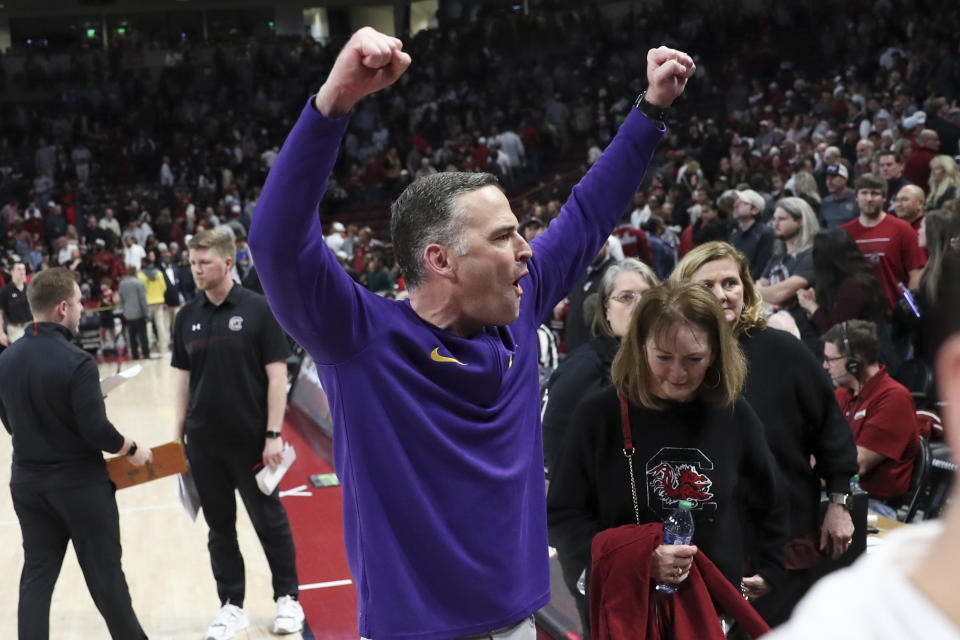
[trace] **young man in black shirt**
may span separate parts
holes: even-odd
[[[26,270],[23,262],[15,262],[11,270],[11,282],[0,290],[0,345],[8,346],[23,336],[25,328],[32,320],[32,316],[27,299],[26,284]]]
[[[146,638],[134,612],[122,568],[118,514],[113,485],[107,473],[101,451],[128,456],[137,467],[152,460],[152,452],[118,433],[106,416],[95,359],[72,343],[82,314],[81,293],[74,274],[61,267],[38,273],[29,288],[29,302],[36,322],[29,327],[25,336],[0,355],[0,417],[13,438],[13,459],[10,488],[23,536],[24,559],[18,611],[19,639],[46,639],[49,635],[49,613],[51,598],[68,542],[72,543],[91,595],[114,639]]]
[[[242,608],[245,588],[244,563],[237,543],[235,490],[238,490],[265,552],[272,573],[277,612],[273,633],[294,633],[303,629],[304,615],[299,603],[294,543],[286,514],[277,491],[265,496],[257,486],[252,468],[260,462],[275,468],[281,461],[283,446],[281,432],[286,400],[286,360],[290,348],[264,297],[236,285],[229,275],[237,251],[232,235],[222,228],[198,233],[189,244],[190,263],[197,289],[202,292],[178,311],[174,329],[172,364],[178,371],[175,424],[177,438],[186,440],[186,450],[209,530],[211,563],[222,607],[204,636],[208,640],[225,640],[250,624]]]

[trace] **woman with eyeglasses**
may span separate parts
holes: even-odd
[[[755,606],[772,627],[785,620],[799,599],[819,576],[830,555],[835,559],[848,549],[855,528],[844,504],[849,495],[850,477],[857,472],[856,450],[850,429],[838,406],[830,380],[825,376],[821,364],[801,342],[784,331],[767,328],[762,299],[754,284],[746,257],[734,247],[721,241],[703,244],[684,256],[671,275],[671,280],[695,282],[710,290],[721,303],[725,317],[746,356],[748,371],[743,394],[764,424],[767,439],[784,479],[791,521],[790,540],[786,546],[787,574],[745,580],[747,594],[756,599]],[[821,480],[833,500],[821,524],[820,515]],[[761,532],[753,532],[752,550],[762,549],[765,543]],[[772,582],[781,581],[771,592]]]
[[[660,283],[650,266],[634,258],[628,258],[609,267],[605,273],[598,292],[585,301],[585,316],[594,338],[571,352],[555,371],[548,382],[542,414],[545,465],[549,475],[555,464],[572,424],[571,418],[578,403],[591,392],[610,385],[610,369],[622,337],[628,328],[632,314],[645,291]],[[585,629],[588,625],[587,601],[575,586],[584,566],[561,553],[558,557],[566,583],[576,601]]]
[[[682,499],[691,502],[695,528],[692,545],[658,545],[650,548],[649,564],[640,559],[635,569],[638,580],[679,585],[682,590],[697,553],[702,550],[737,590],[743,579],[743,541],[738,495],[749,484],[758,500],[750,515],[753,528],[764,533],[768,553],[757,559],[764,576],[782,571],[788,516],[779,489],[777,472],[758,417],[739,395],[747,372],[744,357],[716,299],[709,291],[693,283],[667,282],[647,290],[637,306],[612,367],[613,386],[589,394],[574,410],[572,428],[551,479],[547,500],[550,541],[559,553],[576,561],[578,570],[591,565],[591,546],[596,535],[623,525],[661,523]]]

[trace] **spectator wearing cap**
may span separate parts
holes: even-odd
[[[736,191],[736,199],[733,206],[733,218],[736,224],[730,236],[730,243],[744,254],[749,261],[751,275],[755,280],[759,279],[763,271],[773,254],[774,236],[772,229],[759,223],[758,218],[765,208],[765,200],[761,195],[752,189]]]
[[[896,151],[882,151],[878,156],[878,162],[880,173],[887,184],[886,197],[883,208],[884,211],[891,211],[893,206],[893,199],[902,187],[912,183],[903,176],[903,159]]]
[[[827,188],[829,195],[822,200],[820,208],[820,219],[821,225],[828,228],[840,226],[857,217],[858,211],[855,192],[848,188],[849,172],[845,165],[839,162],[827,166],[825,173],[827,182]]]
[[[931,129],[924,129],[918,135],[912,151],[905,159],[903,170],[904,177],[912,183],[921,187],[926,192],[928,188],[930,173],[930,161],[937,155],[940,148],[940,141],[938,133]]]
[[[342,250],[345,239],[346,228],[340,221],[334,221],[331,226],[331,233],[325,237],[326,244],[335,252]]]
[[[619,225],[614,229],[613,233],[620,242],[624,257],[636,258],[650,266],[654,266],[654,256],[649,238],[643,230],[632,226],[631,221],[632,213],[628,210],[622,217]]]

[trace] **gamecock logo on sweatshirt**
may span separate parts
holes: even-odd
[[[706,472],[714,470],[713,462],[699,449],[664,447],[646,462],[647,499],[650,506],[655,509],[671,509],[679,500],[689,500],[697,509],[712,502],[714,495],[711,490],[713,482]]]

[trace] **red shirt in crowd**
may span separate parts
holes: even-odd
[[[835,393],[842,411],[852,429],[856,444],[887,457],[861,477],[861,487],[873,497],[890,499],[902,497],[909,489],[911,475],[919,444],[918,440],[919,430],[913,398],[906,388],[887,374],[885,367],[881,366],[880,371],[865,383],[857,396],[849,388],[839,387]]]
[[[653,254],[647,235],[644,231],[631,226],[628,224],[624,224],[617,227],[613,232],[620,241],[623,251],[625,257],[637,258],[648,265],[653,267]]]
[[[926,259],[918,244],[917,232],[906,222],[892,215],[885,214],[883,220],[874,227],[864,227],[857,217],[842,226],[854,239],[866,258],[874,267],[888,297],[891,307],[895,305],[899,297],[898,283],[902,283],[908,287],[910,270],[922,268],[926,263]]]

